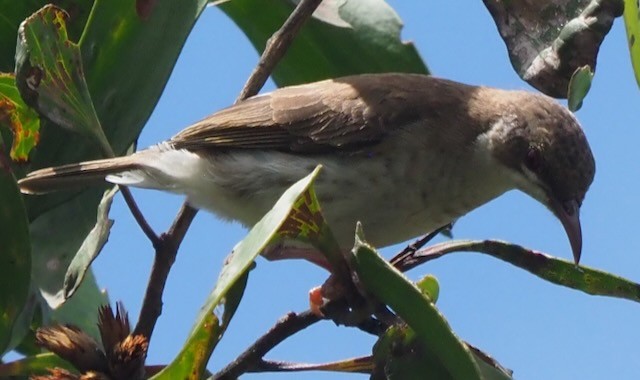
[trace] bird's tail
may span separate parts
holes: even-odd
[[[124,156],[122,157],[110,158],[84,162],[60,166],[41,169],[30,173],[24,178],[17,182],[22,192],[28,194],[42,194],[72,188],[98,184],[104,181],[107,176],[131,171],[135,171],[141,167],[133,156]]]

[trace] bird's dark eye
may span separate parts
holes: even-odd
[[[533,147],[530,147],[525,158],[525,166],[533,172],[537,172],[540,170],[542,163],[542,158],[539,150]]]

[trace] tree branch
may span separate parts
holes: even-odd
[[[282,371],[281,363],[267,361],[263,358],[269,351],[289,337],[319,321],[319,317],[309,310],[300,314],[290,313],[281,318],[274,326],[257,340],[233,361],[213,376],[211,379],[218,380],[236,379],[244,373],[251,372]],[[433,231],[410,244],[397,254],[389,261],[403,272],[422,262],[429,260],[420,249],[444,230],[452,228],[450,223]],[[364,321],[356,327],[374,335],[381,335],[390,325],[377,319],[372,318]],[[344,298],[334,300],[323,306],[323,314],[330,315],[349,306]],[[292,366],[286,371],[297,371],[305,369],[299,366]],[[417,259],[416,254],[421,254]]]
[[[291,312],[283,317],[266,333],[257,340],[246,350],[232,362],[212,377],[214,380],[227,380],[236,379],[242,374],[252,370],[254,365],[257,365],[262,362],[262,358],[272,349],[287,338],[319,321],[321,319],[309,310],[299,314]]]
[[[248,372],[259,372],[272,371],[275,369],[268,363],[274,363],[263,359],[266,354],[276,346],[289,337],[301,331],[322,319],[310,310],[298,314],[291,312],[283,317],[270,329],[242,353],[233,361],[209,379],[219,380],[236,379],[241,375]],[[388,326],[372,318],[366,320],[361,324],[356,327],[366,332],[376,335],[382,334],[388,327]],[[337,304],[344,304],[344,299],[330,301],[328,307],[336,306]],[[304,370],[298,367],[293,368],[289,371]],[[343,307],[343,305],[338,306],[338,308]]]
[[[288,49],[304,23],[309,19],[322,0],[302,0],[297,6],[279,30],[274,33],[271,38],[267,41],[265,49],[256,67],[251,74],[237,100],[240,101],[254,95],[261,89],[276,65],[284,55]]]
[[[162,310],[162,296],[168,275],[176,257],[178,249],[197,211],[185,202],[178,213],[170,230],[159,238],[154,245],[156,252],[154,261],[139,318],[134,333],[143,335],[150,341],[153,330]],[[275,66],[284,55],[298,32],[304,23],[312,14],[322,0],[302,0],[297,6],[281,28],[268,40],[267,45],[256,67],[245,84],[236,102],[241,101],[258,93],[268,78]]]
[[[197,213],[197,210],[184,203],[182,207],[168,232],[162,235],[158,240],[158,244],[155,245],[156,253],[138,322],[134,330],[134,335],[140,334],[150,340],[153,331],[156,323],[162,311],[162,297],[165,285],[171,268],[176,258],[178,249],[192,221]]]

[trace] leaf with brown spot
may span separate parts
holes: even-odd
[[[110,149],[94,107],[85,77],[79,46],[68,39],[66,27],[67,13],[54,5],[47,5],[28,18],[20,25],[16,53],[16,85],[26,103],[33,107],[41,114],[61,127],[90,136],[104,149]]]
[[[39,118],[36,112],[25,104],[21,97],[15,84],[15,77],[11,74],[0,73],[0,127],[5,127],[10,129],[13,135],[13,140],[10,153],[12,160],[17,161],[27,161],[29,153],[38,143],[39,139],[39,129],[40,125]]]
[[[323,264],[322,260],[326,258],[326,260],[329,264],[332,272],[345,281],[349,281],[348,266],[344,256],[333,234],[322,213],[314,188],[310,186],[293,204],[289,215],[284,221],[276,233],[278,240],[295,240],[304,242],[312,246],[318,250],[318,257],[309,256],[304,258],[316,263]],[[281,254],[278,258],[284,259],[290,258]]]
[[[322,214],[313,188],[309,188],[301,197],[299,197],[293,205],[289,216],[284,222],[277,233],[284,238],[295,239],[310,242],[318,240],[323,226],[326,223]]]
[[[143,20],[144,20],[148,19],[150,15],[153,11],[156,5],[157,1],[158,0],[136,0],[136,12],[139,17]]]
[[[507,47],[512,65],[520,77],[539,90],[550,96],[561,98],[566,98],[571,77],[577,69],[586,65],[595,70],[600,45],[610,29],[615,18],[621,16],[623,11],[623,0],[574,0],[516,1],[484,0],[485,5],[491,14]]]
[[[66,26],[69,37],[79,45],[84,73],[94,107],[115,151],[123,155],[136,139],[148,119],[164,88],[185,41],[196,20],[206,5],[206,0],[157,0],[155,9],[146,20],[139,19],[132,0],[80,1],[74,9],[74,0],[55,0],[57,5],[69,12],[70,16]],[[99,340],[95,312],[88,312],[107,302],[107,296],[97,285],[90,269],[77,292],[63,304],[64,296],[63,289],[65,273],[72,258],[68,253],[77,251],[96,222],[98,204],[102,198],[104,188],[92,187],[78,193],[60,193],[26,199],[32,235],[33,249],[32,280],[37,291],[47,296],[41,306],[52,319],[59,322],[71,322]],[[32,154],[32,168],[48,166],[54,163],[69,163],[94,158],[99,154],[95,146],[85,136],[54,126],[50,120],[41,120],[44,130],[36,155]],[[8,70],[13,70],[18,24],[42,6],[46,1],[30,1],[0,0],[2,16],[12,16],[9,24],[0,23],[0,30],[6,31],[13,27],[13,32],[0,41],[1,46],[10,46],[0,60]],[[58,45],[57,38],[38,43],[43,46]],[[114,34],[114,25],[119,25],[118,33]],[[92,17],[86,18],[90,9]]]
[[[578,266],[571,262],[528,249],[511,243],[493,240],[476,241],[470,240],[458,240],[434,245],[419,251],[411,258],[401,263],[392,263],[402,271],[406,271],[422,263],[456,252],[477,252],[487,254],[523,269],[542,279],[552,283],[581,291],[591,295],[607,296],[640,302],[640,284],[606,272],[584,266]]]

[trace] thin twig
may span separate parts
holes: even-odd
[[[286,315],[282,318],[265,334],[257,340],[246,350],[232,362],[212,377],[217,380],[235,379],[242,374],[252,370],[254,366],[259,364],[264,356],[273,348],[287,338],[319,321],[321,319],[310,311],[306,311],[299,314],[291,312]]]
[[[427,234],[410,244],[397,254],[390,260],[390,264],[402,271],[409,270],[403,267],[404,262],[411,259],[415,254],[419,250],[423,247],[430,241],[436,237],[441,232],[451,228],[452,224],[447,224]],[[401,268],[406,269],[402,270]]]
[[[303,0],[297,6],[279,30],[274,33],[271,38],[267,41],[265,49],[257,65],[245,85],[239,96],[239,101],[254,95],[261,89],[276,65],[284,55],[290,46],[302,26],[311,16],[322,0]]]
[[[178,249],[197,211],[185,202],[178,213],[170,230],[159,238],[157,244],[153,246],[156,250],[155,257],[148,284],[135,333],[143,335],[149,340],[162,310],[162,296],[167,278],[177,254]],[[297,6],[282,27],[270,38],[264,51],[257,65],[239,95],[237,102],[241,101],[258,93],[268,78],[275,66],[284,55],[300,28],[318,6],[321,0],[302,0]]]
[[[152,228],[146,220],[136,203],[131,192],[129,188],[125,186],[120,186],[120,190],[124,199],[132,214],[134,218],[144,233],[151,242],[154,247],[158,246],[160,243],[160,239]]]
[[[159,238],[146,220],[136,203],[128,187],[124,186],[118,186],[128,207],[137,223],[141,228],[143,232],[152,243],[154,247],[159,243]],[[115,153],[111,147],[101,127],[97,131],[95,135],[104,156],[111,158],[115,157]]]
[[[298,314],[291,312],[283,317],[268,331],[257,340],[234,360],[212,377],[210,379],[218,380],[229,379],[235,379],[243,373],[252,372],[261,372],[273,370],[273,368],[267,368],[263,365],[271,363],[263,359],[266,354],[275,347],[289,337],[301,331],[322,319],[310,310]],[[378,336],[384,332],[389,326],[373,318],[368,318],[356,327],[365,332]],[[345,299],[339,299],[329,302],[323,310],[323,314],[326,310],[337,308],[343,308],[346,301]]]

